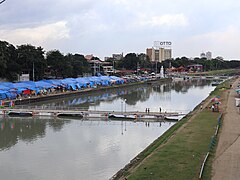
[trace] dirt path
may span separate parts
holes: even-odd
[[[215,180],[235,180],[240,178],[240,123],[240,115],[239,110],[240,109],[235,106],[235,100],[236,94],[235,89],[240,79],[239,79],[233,83],[233,89],[230,90],[227,102],[227,104],[223,120],[223,124],[217,148],[216,155],[216,156],[213,163],[213,168],[212,179]]]

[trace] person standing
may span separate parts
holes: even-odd
[[[211,106],[212,111],[213,113],[215,108],[214,105]]]
[[[161,107],[159,107],[159,111],[161,114]]]

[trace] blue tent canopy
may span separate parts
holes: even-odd
[[[60,86],[65,87],[68,89],[73,90],[84,88],[87,88],[88,86],[93,87],[96,85],[109,86],[113,81],[117,83],[118,84],[123,84],[124,80],[121,78],[114,76],[106,76],[98,75],[100,76],[84,77],[75,78],[57,79],[43,80],[35,82],[31,81],[25,81],[16,83],[8,82],[0,82],[0,99],[4,99],[8,98],[12,99],[16,98],[17,94],[21,93],[25,90],[34,90],[38,93],[40,90],[44,89],[55,88]]]
[[[9,91],[6,91],[0,90],[0,100],[6,99],[7,97],[6,93]]]

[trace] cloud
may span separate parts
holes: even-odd
[[[209,32],[208,33],[200,34],[193,36],[187,39],[186,44],[191,44],[191,47],[198,51],[199,53],[202,51],[212,51],[215,55],[216,56],[223,56],[228,58],[229,59],[239,59],[239,54],[238,50],[240,37],[240,31],[238,27],[234,26],[229,26],[222,30]]]
[[[105,56],[114,52],[144,52],[146,47],[151,46],[154,40],[168,39],[173,42],[174,54],[190,56],[199,55],[200,51],[212,50],[214,54],[222,54],[223,57],[227,57],[230,51],[234,54],[239,53],[237,41],[240,37],[238,36],[240,24],[240,19],[238,11],[240,6],[240,1],[232,0],[221,2],[214,0],[191,1],[189,0],[141,0],[141,4],[138,0],[102,0],[98,1],[90,0],[72,0],[71,2],[64,0],[37,0],[35,1],[29,0],[13,2],[7,1],[0,6],[0,38],[14,44],[19,44],[30,43],[34,45],[40,45],[48,49],[58,49],[66,53],[70,51],[93,53],[97,55]],[[227,49],[230,49],[226,55]],[[223,30],[224,27],[230,27],[225,29]]]
[[[216,31],[203,34],[198,35],[193,37],[192,39],[195,40],[199,41],[200,40],[204,40],[202,39],[209,41],[209,42],[214,41],[216,43],[224,44],[229,43],[227,44],[237,43],[239,43],[235,40],[240,38],[239,32],[240,33],[238,28],[234,26],[229,26],[223,31]]]
[[[188,24],[188,20],[186,16],[183,15],[185,14],[164,14],[166,15],[156,16],[149,17],[145,15],[141,15],[139,18],[138,24],[141,26],[146,26],[161,27],[166,26],[170,27],[181,26],[187,26]]]
[[[8,29],[4,29],[0,30],[0,35],[1,39],[5,39],[6,40],[11,42],[9,43],[20,44],[26,43],[29,44],[43,44],[50,41],[55,41],[69,38],[69,29],[67,26],[67,22],[65,21],[61,21],[57,22],[43,25],[37,27],[27,28]]]

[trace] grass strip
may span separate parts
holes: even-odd
[[[194,111],[189,115],[185,118],[177,123],[173,126],[159,138],[155,141],[146,149],[138,155],[139,161],[135,163],[132,167],[137,167],[123,172],[124,175],[128,180],[143,179],[197,179],[198,177],[202,162],[206,153],[208,152],[210,145],[211,139],[214,134],[218,121],[219,113],[214,113],[208,108],[202,110],[196,113],[199,107],[196,107]],[[225,82],[217,87],[211,94],[210,97],[215,96],[221,96],[224,91],[229,88],[229,82]],[[204,179],[211,179],[211,165],[212,157],[207,163],[206,168],[206,172],[204,172]],[[183,128],[179,132],[177,130],[184,124]],[[194,113],[197,116],[191,117]],[[140,163],[140,162],[143,158],[145,160]],[[207,101],[209,102],[209,97]],[[188,120],[191,118],[191,121]]]
[[[238,74],[240,73],[240,69],[224,69],[222,70],[215,70],[203,72],[191,73],[189,73],[190,76],[199,75],[209,76],[218,75],[231,75]]]

